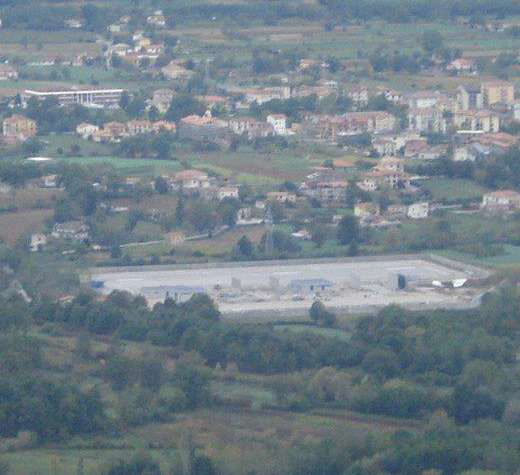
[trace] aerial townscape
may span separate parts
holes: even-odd
[[[505,0],[0,0],[0,475],[520,475],[520,1]]]

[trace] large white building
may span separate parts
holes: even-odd
[[[55,97],[61,107],[76,104],[80,104],[87,107],[102,108],[113,108],[118,107],[124,89],[74,89],[67,89],[52,91],[30,90],[32,89],[25,90],[25,94],[27,98],[35,97],[38,99],[43,100],[49,97]]]

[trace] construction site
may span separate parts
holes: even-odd
[[[187,301],[194,294],[205,293],[214,299],[220,310],[226,316],[255,315],[304,315],[316,299],[322,300],[327,307],[341,311],[357,313],[373,311],[386,305],[397,304],[413,309],[426,308],[467,308],[478,304],[480,295],[485,291],[483,284],[490,274],[486,270],[439,257],[427,255],[354,258],[284,261],[268,261],[198,265],[184,265],[91,269],[84,277],[92,289],[102,294],[108,294],[116,289],[144,296],[151,305],[169,298],[179,302]]]

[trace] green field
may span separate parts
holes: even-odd
[[[421,184],[422,188],[430,192],[434,201],[440,201],[451,202],[473,200],[480,200],[483,194],[487,192],[488,190],[473,181],[465,179],[430,179],[432,180],[422,181]]]
[[[435,251],[435,253],[443,256],[477,265],[482,265],[491,267],[495,267],[503,269],[517,269],[520,265],[520,246],[504,245],[503,248],[504,252],[496,256],[488,257],[477,257],[464,253],[451,250]]]
[[[340,329],[320,327],[310,325],[296,324],[292,324],[290,325],[277,325],[273,328],[280,331],[299,333],[306,332],[315,334],[320,336],[324,336],[330,338],[336,338],[346,342],[350,341],[351,335],[347,332]]]

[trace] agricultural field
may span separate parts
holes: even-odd
[[[42,209],[40,210],[28,210],[16,212],[10,212],[0,213],[0,237],[5,244],[12,245],[16,244],[20,238],[30,236],[31,233],[38,231],[43,231],[45,227],[45,219],[52,216],[52,210],[46,209]]]
[[[460,179],[431,179],[420,183],[422,188],[428,191],[436,201],[450,203],[462,201],[481,201],[482,195],[488,191],[486,188],[470,180]]]

